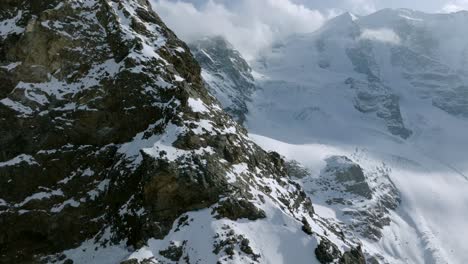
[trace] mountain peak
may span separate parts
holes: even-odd
[[[357,16],[350,12],[345,12],[329,20],[330,23],[337,24],[345,24],[350,23],[358,18]]]
[[[318,31],[323,33],[327,32],[330,34],[336,34],[340,35],[343,34],[347,35],[351,33],[356,31],[356,27],[357,25],[356,23],[359,19],[359,17],[349,12],[346,12],[333,18],[327,21]]]

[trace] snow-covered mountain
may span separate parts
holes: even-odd
[[[203,82],[200,68],[188,48],[160,19],[146,0],[44,0],[40,1],[0,1],[0,263],[241,263],[303,263],[336,262],[350,264],[366,263],[361,245],[355,237],[344,234],[339,225],[316,214],[312,203],[302,186],[291,177],[302,168],[294,162],[287,162],[275,152],[264,151],[248,137],[247,131],[224,112]],[[239,77],[249,83],[243,91],[250,91],[252,87],[248,66],[235,58],[240,54],[228,52],[228,64],[221,70],[244,71],[229,77],[236,84]],[[219,91],[234,91],[215,87],[210,88]]]
[[[468,41],[461,27],[456,29],[455,25],[463,25],[468,19],[465,11],[451,15],[426,15],[406,10],[383,10],[369,16],[356,19],[348,13],[335,18],[317,32],[309,35],[296,36],[276,46],[272,51],[266,52],[254,65],[255,70],[268,75],[264,82],[270,82],[272,86],[278,85],[290,90],[288,84],[298,90],[305,86],[321,87],[330,86],[326,89],[307,89],[309,93],[321,93],[314,98],[332,101],[337,93],[351,97],[353,107],[363,113],[369,113],[364,122],[372,130],[382,132],[383,123],[389,132],[404,139],[412,136],[419,137],[423,129],[416,117],[411,115],[419,111],[426,112],[422,108],[427,106],[433,111],[441,110],[455,117],[465,117],[468,106],[466,99],[466,85],[468,75],[466,71]],[[298,109],[297,120],[302,118],[312,110]],[[335,102],[346,108],[347,103]],[[366,125],[355,124],[351,127],[362,127]],[[345,121],[351,116],[341,116]],[[404,111],[408,104],[411,111]],[[296,103],[298,107],[305,105]],[[286,86],[279,83],[286,82]]]
[[[299,161],[295,181],[301,185],[313,202],[316,213],[333,225],[338,225],[346,236],[353,236],[360,240],[369,263],[444,263],[468,263],[467,247],[463,241],[468,234],[467,214],[468,210],[468,117],[468,29],[468,12],[448,14],[428,14],[405,9],[385,9],[370,15],[360,17],[346,13],[331,20],[315,33],[296,35],[275,44],[250,63],[257,88],[252,95],[248,94],[246,124],[252,138],[264,148],[276,151],[288,159]],[[204,71],[212,71],[201,62]]]
[[[220,37],[206,38],[187,46],[160,19],[147,0],[0,1],[0,263],[299,263],[329,263],[352,264],[377,263],[468,263],[464,240],[468,233],[466,221],[468,209],[468,132],[468,77],[467,12],[444,15],[431,15],[408,10],[383,10],[365,17],[344,14],[331,20],[317,32],[294,36],[265,51],[249,65],[231,45]]]

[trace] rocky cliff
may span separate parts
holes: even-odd
[[[323,263],[340,259],[344,263],[363,263],[364,259],[356,241],[345,238],[315,215],[312,204],[299,185],[290,179],[282,158],[276,153],[263,151],[246,136],[246,131],[229,117],[207,91],[200,75],[200,68],[184,43],[175,36],[152,10],[147,0],[70,0],[64,1],[46,0],[42,1],[1,1],[0,6],[0,256],[2,263],[160,263],[270,262],[276,258],[270,242],[287,238],[291,243],[276,247],[286,255],[317,262],[313,252],[323,252],[324,247],[332,247],[338,253],[319,260]]]

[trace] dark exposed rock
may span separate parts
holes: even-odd
[[[369,264],[377,264],[381,263],[379,262],[377,257],[372,256],[368,258],[366,262]],[[380,256],[381,259],[384,259],[382,258],[384,257]]]
[[[139,264],[138,260],[136,259],[131,259],[123,261],[119,264]]]
[[[362,169],[359,165],[354,163],[346,157],[332,157],[327,160],[327,166],[325,169],[326,172],[334,175],[336,181],[340,184],[344,186],[348,192],[370,199],[372,198],[372,192],[367,182]]]
[[[366,261],[362,251],[361,247],[352,248],[348,251],[341,253],[336,246],[327,239],[323,237],[320,243],[315,250],[315,254],[320,263],[325,264],[329,263],[352,264],[366,264]]]
[[[183,254],[183,247],[186,242],[183,242],[183,244],[179,246],[178,246],[173,243],[171,243],[171,244],[167,249],[159,251],[160,254],[166,258],[173,261],[179,261],[181,258]]]
[[[341,258],[342,255],[337,246],[332,243],[327,239],[323,237],[319,244],[315,250],[315,254],[320,263],[325,264],[332,263],[336,260]]]
[[[254,220],[261,219],[266,217],[265,212],[261,209],[257,208],[254,204],[248,201],[243,199],[239,200],[229,198],[219,203],[219,205],[213,210],[217,213],[217,217],[222,218],[222,217],[227,218],[233,220],[237,220],[243,218],[249,219],[250,220]]]
[[[249,244],[250,244],[250,241],[247,239],[245,238],[241,240],[240,249],[243,252],[249,255],[255,254],[254,253],[252,249]]]
[[[307,234],[312,235],[313,233],[312,229],[306,218],[303,218],[302,221],[301,221],[303,225],[302,226],[302,231],[303,231]]]
[[[259,263],[260,255],[254,252],[254,251],[250,246],[250,241],[242,235],[237,235],[229,226],[225,226],[225,232],[221,234],[216,234],[216,240],[214,245],[213,253],[220,254],[223,250],[227,257],[221,258],[220,263],[227,258],[228,259],[233,259],[234,255],[237,254],[246,256],[250,259]]]
[[[146,258],[139,261],[136,259],[131,259],[120,262],[120,264],[152,264],[159,263],[152,257],[150,258]]]
[[[339,262],[341,264],[366,264],[366,261],[364,256],[362,252],[362,250],[360,246],[356,247],[358,248],[352,248],[351,250],[344,253]]]

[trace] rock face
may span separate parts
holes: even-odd
[[[2,77],[9,78],[1,87],[2,95],[0,102],[1,142],[0,192],[5,203],[2,207],[2,257],[12,261],[28,260],[36,253],[51,253],[74,246],[98,232],[108,223],[114,223],[113,229],[119,229],[128,239],[129,244],[135,244],[143,238],[145,229],[155,227],[143,227],[143,222],[135,218],[137,213],[132,206],[153,207],[156,212],[172,200],[161,202],[163,195],[171,195],[168,189],[165,193],[153,190],[152,178],[161,178],[158,184],[168,184],[175,179],[169,165],[159,163],[140,149],[153,146],[147,139],[160,135],[171,126],[183,125],[182,116],[177,114],[187,110],[194,119],[196,114],[188,102],[190,94],[209,102],[199,75],[199,68],[186,48],[151,10],[147,2],[69,1],[41,1],[40,5],[28,1],[2,2],[2,20],[10,20],[13,31],[2,35],[1,46]],[[159,236],[165,234],[164,224],[177,212],[167,212],[161,219],[161,228],[149,232]],[[124,204],[128,206],[128,213],[118,214]],[[199,202],[194,200],[185,206],[197,207]]]
[[[331,67],[330,56],[335,47],[332,43],[336,41],[335,35],[348,27],[350,33],[347,37],[353,40],[352,44],[342,41],[348,45],[343,48],[345,53],[352,65],[354,71],[366,77],[363,79],[357,80],[351,77],[345,80],[345,84],[349,86],[355,94],[354,99],[354,107],[359,111],[363,113],[372,113],[384,121],[389,132],[402,138],[406,139],[411,136],[412,131],[406,128],[400,111],[399,96],[388,86],[381,80],[382,76],[382,72],[378,59],[374,54],[378,48],[376,44],[371,40],[364,39],[361,36],[364,29],[354,22],[349,14],[345,14],[333,20],[323,31],[316,41],[317,50],[322,61],[318,63],[330,65]]]
[[[315,253],[320,263],[325,264],[331,263],[350,264],[365,264],[366,262],[365,258],[360,247],[355,248],[349,251],[342,254],[335,245],[326,239],[323,239],[315,250]]]
[[[341,258],[342,254],[341,253],[336,246],[326,239],[323,239],[315,250],[315,254],[316,254],[318,260],[323,264],[332,263]]]
[[[385,86],[377,79],[373,79],[373,77],[369,77],[368,81],[358,81],[352,78],[347,79],[345,82],[355,93],[354,107],[359,111],[363,113],[375,113],[377,117],[385,121],[386,126],[389,132],[402,138],[405,139],[409,138],[413,132],[405,127],[401,113],[399,101],[400,99],[397,95],[393,94],[390,88]]]
[[[302,179],[305,189],[310,193],[312,197],[317,197],[316,203],[332,208],[338,213],[337,219],[344,223],[344,229],[370,240],[378,241],[382,236],[382,228],[390,223],[390,213],[397,208],[400,202],[399,193],[389,177],[390,169],[383,164],[370,169],[364,170],[359,164],[347,157],[343,156],[332,156],[325,160],[327,164],[318,178],[307,177]],[[354,160],[359,161],[363,153],[353,155]]]
[[[245,130],[224,113],[205,87],[200,74],[200,68],[186,46],[164,25],[146,0],[87,0],[1,1],[0,6],[0,135],[0,258],[7,263],[36,263],[45,262],[86,263],[99,261],[99,255],[109,263],[148,263],[164,261],[228,262],[237,257],[241,262],[256,261],[268,263],[270,256],[258,246],[262,238],[250,236],[258,245],[251,244],[244,231],[235,229],[237,219],[264,220],[263,227],[274,222],[272,216],[283,215],[290,225],[283,233],[294,234],[307,222],[312,235],[299,231],[301,244],[311,246],[304,254],[311,254],[319,239],[329,233],[328,238],[343,252],[356,246],[354,241],[338,238],[325,224],[316,221],[312,204],[300,186],[288,177],[284,162],[278,154],[265,152],[247,138]],[[240,67],[245,74],[229,76],[235,85],[241,85],[246,90],[252,90],[248,66],[231,51],[227,56],[219,55],[222,60],[229,58],[227,69]],[[207,243],[214,243],[214,249],[200,244],[190,233],[204,228],[206,221],[211,221],[215,233]],[[235,105],[231,113],[242,113]],[[147,248],[155,244],[149,256]],[[237,101],[234,95],[228,100]]]
[[[225,111],[238,121],[243,124],[247,110],[247,104],[256,88],[255,87],[251,69],[249,65],[238,51],[222,37],[207,37],[190,44],[190,48],[195,58],[199,63],[202,68],[202,76],[211,92],[220,102]]]
[[[334,156],[327,159],[327,166],[324,173],[333,175],[336,183],[345,187],[345,191],[353,194],[361,196],[367,199],[372,199],[372,192],[367,182],[362,169],[358,164],[354,163],[346,157],[338,157]],[[326,176],[322,177],[325,178]]]

